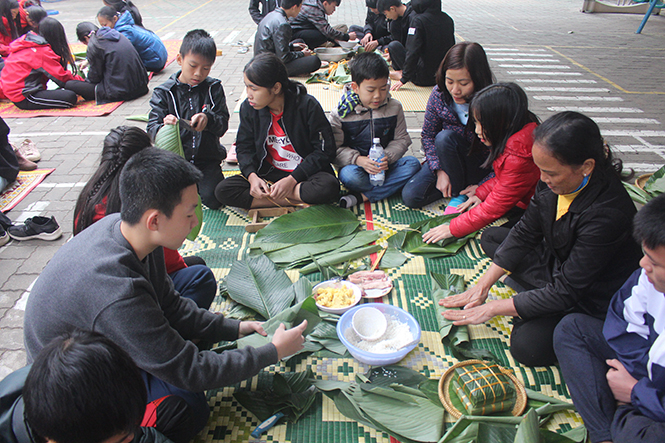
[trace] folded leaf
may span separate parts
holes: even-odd
[[[272,262],[265,256],[261,256],[254,258],[248,258],[242,261],[234,262],[226,279],[229,296],[235,301],[251,308],[268,320],[288,308],[295,298],[295,292],[291,281],[284,271],[278,270]]]
[[[305,243],[313,243],[332,238],[348,235],[357,229],[360,223],[353,212],[330,205],[316,205],[278,217],[267,226],[258,232],[255,238],[255,242]]]
[[[359,258],[379,251],[383,248],[379,245],[372,245],[345,252],[337,252],[329,254],[317,259],[321,266],[329,266],[334,265]],[[317,271],[317,265],[313,263],[300,269],[300,274],[308,274]]]
[[[657,171],[651,175],[644,185],[644,189],[651,197],[655,197],[665,192],[665,165]]]
[[[407,260],[406,256],[393,247],[389,247],[383,256],[380,262],[379,267],[381,269],[397,268],[402,266]]]
[[[425,255],[429,258],[435,258],[448,256],[456,254],[471,238],[475,237],[476,231],[460,239],[454,237],[442,240],[438,242],[429,244],[425,243],[422,239],[422,235],[431,229],[442,224],[448,223],[460,214],[453,214],[433,218],[413,223],[406,229],[400,231],[388,238],[388,244],[398,249],[414,254]]]

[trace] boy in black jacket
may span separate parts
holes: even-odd
[[[448,50],[455,44],[454,29],[454,22],[447,14],[441,11],[441,0],[413,0],[409,5],[402,5],[400,0],[379,0],[377,7],[389,20],[396,20],[401,17],[402,22],[397,36],[391,28],[393,35],[393,41],[388,45],[393,67],[397,71],[391,74],[391,78],[397,81],[392,85],[391,90],[397,90],[406,83],[411,82],[420,86],[431,86],[436,84],[435,75],[440,64]]]
[[[363,46],[366,52],[374,51],[377,47],[381,46],[382,47],[388,45],[392,40],[391,34],[385,16],[378,11],[377,6],[377,0],[366,0],[367,12],[364,29],[363,28],[364,36],[359,43]]]
[[[197,167],[204,175],[198,187],[202,203],[212,209],[217,209],[222,205],[214,196],[215,187],[223,180],[221,162],[226,156],[226,151],[219,140],[228,129],[229,114],[221,81],[208,76],[216,56],[216,46],[212,37],[203,29],[188,31],[183,40],[177,60],[182,69],[173,75],[166,82],[155,89],[150,103],[151,107],[147,131],[153,139],[164,124],[176,124],[180,119],[180,132],[185,158]]]

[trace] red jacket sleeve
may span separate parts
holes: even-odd
[[[71,80],[76,80],[85,81],[82,77],[74,74],[69,71],[64,69],[60,63],[60,57],[52,51],[49,46],[48,50],[44,51],[42,57],[42,67],[46,74],[57,83],[61,84]]]
[[[502,159],[502,164],[493,166],[497,174],[495,179],[489,193],[481,204],[453,219],[450,225],[451,233],[456,237],[462,237],[486,226],[504,215],[519,202],[528,196],[532,196],[540,176],[539,170],[530,158],[521,157],[509,154]],[[482,186],[487,187],[487,183]]]

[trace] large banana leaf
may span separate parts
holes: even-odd
[[[308,322],[308,325],[303,335],[307,337],[321,321],[321,319],[318,314],[318,309],[312,296],[291,307],[280,312],[280,313],[263,323],[263,327],[268,336],[266,337],[255,333],[237,340],[238,349],[250,346],[257,348],[270,343],[275,332],[282,322],[287,329],[299,325],[305,318]]]
[[[634,185],[629,183],[623,182],[624,187],[627,191],[632,200],[640,204],[645,205],[652,198],[651,195]]]
[[[471,342],[467,326],[455,326],[452,321],[448,320],[442,315],[445,310],[459,308],[446,308],[439,305],[439,301],[451,295],[458,294],[464,291],[465,285],[463,276],[455,274],[446,274],[430,273],[432,284],[432,290],[431,297],[434,302],[442,341],[450,346],[451,350],[456,357],[461,360],[474,359],[498,361],[496,356],[486,349],[475,349],[471,347]]]
[[[179,124],[177,123],[174,125],[163,125],[157,133],[155,137],[155,146],[177,154],[185,158],[179,131]],[[190,232],[187,237],[190,241],[195,240],[201,230],[203,219],[202,203],[199,195],[198,203],[195,212],[199,223]]]
[[[282,412],[287,416],[284,420],[294,423],[307,411],[314,401],[317,390],[310,382],[314,375],[309,367],[305,372],[293,373],[289,372],[272,374],[270,386],[261,386],[253,391],[238,391],[233,394],[234,398],[244,407],[254,414],[259,420],[264,421],[278,412]]]
[[[311,256],[319,257],[332,251],[341,252],[352,250],[378,240],[380,236],[377,231],[357,231],[357,232],[341,237],[315,243],[305,243],[295,244],[290,247],[267,253],[266,254],[271,260],[279,265],[284,265],[288,268],[293,268],[312,261]]]
[[[422,239],[422,235],[431,229],[442,224],[448,223],[460,214],[453,214],[433,218],[413,223],[407,228],[396,233],[388,238],[388,244],[398,249],[414,254],[422,255],[427,258],[435,258],[448,256],[456,254],[471,238],[475,237],[476,231],[460,239],[454,237],[442,240],[438,242],[429,244],[425,243]]]
[[[297,243],[313,243],[337,237],[349,235],[356,230],[360,223],[354,213],[348,210],[329,205],[317,205],[278,217],[267,226],[258,232],[255,238],[255,242],[275,242],[296,244]]]
[[[226,279],[226,284],[230,298],[237,302],[254,310],[266,319],[270,319],[290,307],[295,297],[295,291],[291,281],[284,271],[277,269],[274,264],[265,256],[247,258],[242,261],[234,262]]]
[[[652,174],[650,178],[646,182],[644,186],[644,190],[653,198],[665,192],[665,165],[659,169],[659,170]]]

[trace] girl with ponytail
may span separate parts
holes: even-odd
[[[74,236],[108,214],[120,212],[119,179],[122,168],[133,155],[153,145],[147,133],[138,127],[120,126],[111,130],[105,138],[99,167],[82,190],[77,201],[74,214]],[[216,294],[217,284],[212,271],[205,265],[205,261],[198,257],[187,257],[186,260],[175,250],[164,248],[164,252],[166,267],[176,290],[184,297],[192,299],[204,310],[209,308]]]

